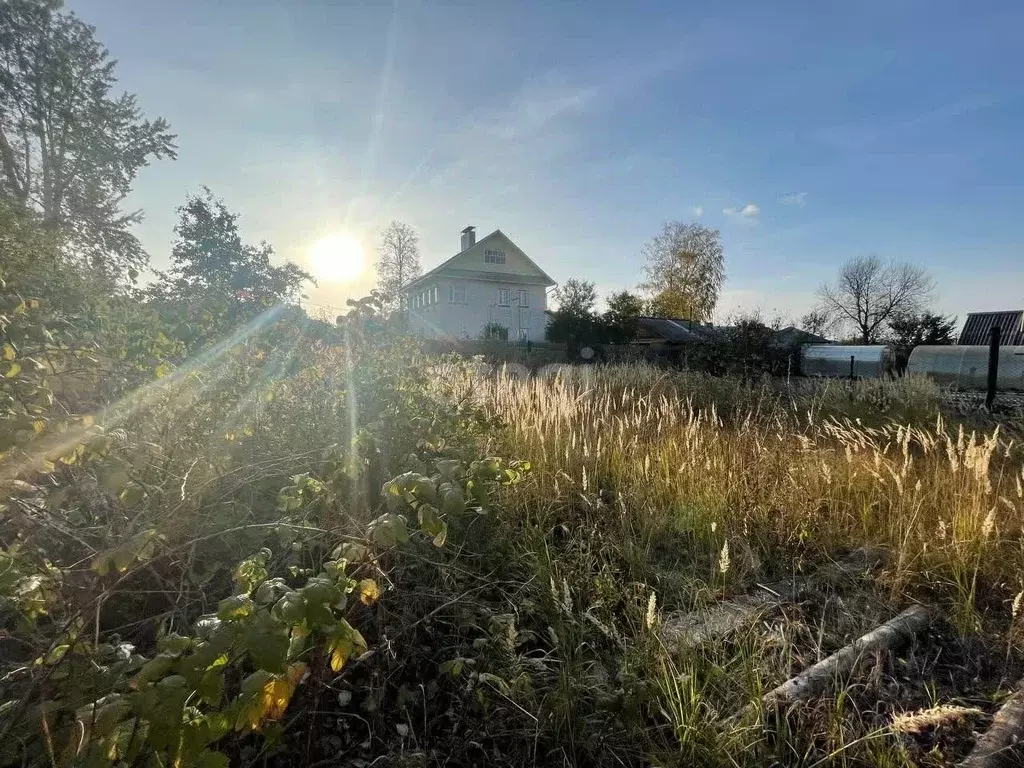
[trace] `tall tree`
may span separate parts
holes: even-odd
[[[934,282],[925,269],[906,263],[886,263],[875,255],[854,258],[842,266],[836,282],[823,285],[819,290],[820,310],[828,317],[831,327],[853,328],[860,343],[868,344],[878,342],[889,321],[898,316],[917,313],[934,292]]]
[[[671,220],[663,226],[662,231],[644,246],[642,253],[646,261],[645,272],[647,280],[639,286],[651,296],[651,303],[657,314],[703,321],[710,319],[716,305],[724,279],[724,255],[719,231],[696,223],[688,224]]]
[[[644,303],[641,297],[624,290],[613,294],[607,300],[608,308],[604,314],[603,319],[609,341],[616,343],[627,343],[636,340],[638,329],[637,318],[644,314]]]
[[[303,283],[314,278],[293,263],[274,265],[270,262],[275,250],[265,241],[255,246],[243,243],[237,228],[238,215],[231,211],[204,186],[202,194],[190,196],[184,205],[178,208],[179,222],[175,228],[176,238],[172,249],[171,266],[152,287],[150,295],[168,301],[217,305],[249,306],[258,308],[299,299]]]
[[[547,340],[557,342],[567,342],[573,344],[588,342],[593,333],[595,320],[594,309],[597,296],[594,282],[572,278],[565,281],[552,292],[559,307],[551,314],[546,331]]]
[[[418,235],[409,224],[393,220],[382,233],[378,251],[378,260],[375,264],[378,278],[378,288],[387,309],[400,310],[404,308],[404,293],[406,286],[422,274],[418,244]]]
[[[133,282],[147,263],[147,256],[130,228],[143,218],[140,212],[124,212],[121,206],[139,170],[153,159],[175,156],[174,138],[165,119],[145,120],[133,94],[114,95],[116,63],[95,36],[95,30],[70,12],[60,12],[60,0],[3,0],[0,4],[0,192],[18,206],[40,213],[45,226],[66,229],[71,253],[117,282]]]

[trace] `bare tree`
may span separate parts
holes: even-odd
[[[876,254],[853,259],[842,266],[836,282],[823,285],[819,290],[820,310],[828,317],[831,327],[844,326],[853,328],[861,342],[867,344],[876,342],[887,323],[895,317],[918,311],[930,298],[934,290],[934,281],[924,268],[906,263],[884,263]]]
[[[807,332],[815,335],[822,336],[833,324],[828,314],[819,308],[814,308],[804,315],[800,321],[800,328]]]
[[[422,273],[418,244],[418,235],[410,225],[393,220],[381,234],[376,265],[378,285],[385,307],[392,310],[400,310],[404,308],[404,289]]]
[[[688,224],[671,220],[663,226],[662,231],[644,246],[642,253],[647,262],[645,269],[647,280],[639,286],[650,295],[654,313],[697,320],[708,320],[714,311],[724,278],[724,257],[719,231],[696,223]]]

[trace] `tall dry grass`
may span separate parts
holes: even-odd
[[[506,425],[499,450],[533,462],[532,478],[503,500],[507,545],[550,589],[550,619],[560,639],[562,672],[590,680],[595,665],[619,679],[630,671],[657,682],[659,710],[651,722],[669,720],[681,762],[760,765],[784,752],[818,765],[914,765],[902,741],[861,688],[838,688],[810,726],[771,741],[760,732],[721,729],[718,720],[912,601],[932,603],[960,637],[985,631],[993,653],[1015,653],[1013,625],[1024,575],[1024,462],[1017,447],[997,429],[979,431],[949,422],[940,410],[941,392],[927,381],[745,383],[635,365],[565,370],[554,376],[526,380],[500,375],[474,382],[476,396]],[[814,624],[782,621],[724,646],[680,652],[659,646],[650,629],[668,612],[687,612],[753,589],[755,584],[794,576],[865,545],[888,552],[888,566],[867,592],[844,602],[825,598]],[[579,710],[587,694],[564,682],[565,702],[545,701],[570,736],[581,728]],[[585,642],[587,624],[595,626],[620,649],[609,662]],[[947,703],[925,682],[917,693],[921,707]],[[564,637],[568,607],[575,611],[578,629]],[[757,756],[744,763],[729,756],[741,748]]]

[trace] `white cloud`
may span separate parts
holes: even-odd
[[[691,210],[694,217],[697,218],[701,218],[704,213],[704,207],[701,205],[693,206]]]
[[[732,216],[739,215],[748,219],[754,219],[758,217],[760,213],[760,207],[753,203],[749,203],[741,208],[737,207],[730,207],[723,209],[723,213],[728,216]]]
[[[785,194],[780,197],[780,202],[785,205],[800,207],[803,207],[806,203],[807,192],[797,192],[795,193],[791,193]]]

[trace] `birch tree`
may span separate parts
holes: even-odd
[[[418,244],[419,240],[417,233],[410,225],[397,221],[392,221],[382,233],[378,251],[378,259],[375,265],[378,279],[378,287],[386,308],[393,310],[400,310],[404,308],[404,291],[408,285],[422,274]]]

